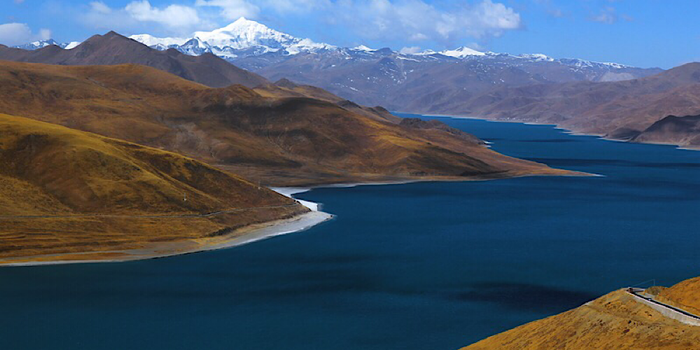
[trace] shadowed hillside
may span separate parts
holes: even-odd
[[[143,248],[157,242],[190,243],[218,234],[228,233],[247,225],[285,218],[309,211],[293,200],[195,160],[176,154],[29,119],[0,114],[0,233],[0,265],[5,258],[37,255],[108,251]],[[221,211],[229,212],[207,216],[201,216]]]
[[[213,87],[224,87],[235,84],[253,87],[266,83],[266,79],[258,75],[239,68],[210,53],[206,53],[200,56],[190,56],[173,49],[164,51],[159,51],[113,32],[102,35],[95,35],[73,49],[66,50],[54,45],[35,50],[23,50],[0,45],[0,59],[13,61],[65,65],[95,65],[140,64],[163,70],[189,80]]]
[[[276,98],[305,97],[321,100],[334,103],[343,108],[362,115],[382,121],[388,121],[394,123],[399,123],[401,118],[394,115],[381,106],[371,107],[365,107],[344,99],[320,88],[308,85],[299,85],[287,79],[282,79],[272,84],[266,84],[256,87],[255,90],[262,96]]]
[[[653,124],[632,139],[632,141],[650,143],[662,143],[673,144],[688,147],[696,148],[700,147],[700,115],[688,116],[683,117],[669,116],[658,121]]]
[[[399,123],[379,117],[377,113],[358,113],[336,103],[303,97],[264,97],[253,90],[237,85],[218,89],[206,87],[148,67],[132,65],[108,66],[58,66],[3,62],[0,66],[0,92],[5,98],[0,101],[0,111],[54,123],[189,155],[266,184],[291,185],[345,182],[426,179],[494,178],[534,174],[568,174],[536,163],[519,160],[501,155],[486,148],[477,138],[439,123]]]

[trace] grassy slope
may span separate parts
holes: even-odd
[[[236,176],[180,155],[29,119],[0,114],[0,228],[0,258],[89,251],[142,248],[150,243],[200,239],[222,230],[233,229],[250,224],[282,218],[306,211],[291,200]],[[196,215],[234,208],[255,208],[269,206],[281,207],[268,210],[251,209],[231,214],[202,218],[163,218],[143,216],[163,216]],[[15,216],[47,216],[38,218],[24,218]]]
[[[464,350],[509,349],[636,349],[644,350],[665,349],[672,350],[695,349],[700,342],[700,327],[687,325],[667,318],[651,308],[639,302],[623,290],[618,290],[577,308],[548,318],[532,322],[488,338],[464,348]],[[674,300],[674,304],[689,311],[697,311],[700,292],[700,278],[694,278],[667,289],[663,289],[658,299],[664,301]]]
[[[679,283],[670,288],[665,289],[660,292],[657,298],[661,301],[679,307],[696,315],[700,315],[700,277],[689,279]]]
[[[302,97],[282,98],[264,97],[250,89],[240,86],[216,89],[206,87],[148,67],[132,65],[106,66],[59,66],[6,62],[0,62],[0,75],[0,111],[54,123],[189,155],[267,184],[292,185],[319,183],[421,179],[432,178],[499,177],[532,174],[565,174],[544,166],[503,156],[463,137],[439,130],[419,129],[402,126],[390,121],[354,112],[331,102]]]

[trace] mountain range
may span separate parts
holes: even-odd
[[[681,116],[692,116],[700,114],[700,63],[689,63],[652,76],[626,81],[598,83],[588,82],[575,82],[559,84],[540,84],[518,87],[502,87],[469,99],[455,100],[438,108],[436,113],[465,115],[497,120],[552,124],[577,132],[601,135],[612,139],[642,142],[667,143],[690,147],[699,147],[697,129],[690,127],[688,123],[678,123],[682,120],[689,121],[693,118],[666,118],[670,115]]]
[[[185,55],[175,50],[157,51],[135,41],[126,38],[114,32],[110,32],[104,35],[95,35],[71,49],[64,49],[59,46],[51,45],[34,50],[27,50],[0,45],[0,59],[13,61],[65,65],[109,65],[126,63],[141,64],[167,71],[180,77],[214,87],[223,87],[235,84],[253,87],[266,83],[266,79],[254,73],[239,68],[212,54],[205,54],[198,56]]]
[[[660,68],[644,69],[613,63],[603,63],[577,59],[555,59],[542,54],[514,55],[490,52],[482,52],[465,47],[437,52],[431,50],[414,53],[398,52],[388,48],[372,49],[365,46],[341,47],[296,37],[274,30],[254,21],[241,18],[226,27],[208,32],[196,32],[189,39],[158,38],[145,34],[130,37],[159,50],[174,49],[190,55],[213,53],[241,67],[257,73],[273,81],[286,78],[298,83],[321,87],[335,94],[364,105],[381,105],[391,110],[413,112],[434,110],[451,101],[468,98],[503,86],[514,87],[534,84],[582,81],[615,81],[632,79],[660,73]]]
[[[515,87],[528,85],[582,81],[617,81],[638,78],[662,72],[659,68],[644,69],[613,63],[603,63],[577,59],[555,59],[542,54],[513,55],[504,53],[482,52],[465,47],[437,52],[431,50],[416,53],[398,52],[388,48],[374,49],[364,46],[342,47],[297,37],[277,31],[257,22],[242,18],[225,27],[207,32],[203,31],[195,32],[190,38],[160,38],[147,34],[132,35],[131,38],[159,50],[166,51],[172,49],[193,56],[212,54],[222,58],[240,67],[259,74],[272,81],[286,78],[298,83],[320,87],[342,97],[364,105],[381,105],[391,110],[413,112],[438,110],[443,104],[472,97],[499,87]]]
[[[467,116],[503,120],[554,124],[578,132],[602,135],[610,138],[640,142],[670,143],[690,147],[700,147],[696,131],[680,132],[678,127],[646,130],[655,123],[669,116],[690,116],[700,114],[698,107],[697,65],[691,64],[665,72],[659,69],[643,69],[612,63],[600,63],[576,59],[554,59],[541,54],[515,55],[481,52],[466,47],[438,52],[400,53],[387,48],[374,50],[364,46],[345,48],[298,38],[269,28],[259,23],[242,18],[225,27],[208,32],[196,32],[191,39],[158,38],[145,34],[132,36],[130,41],[115,33],[93,37],[72,49],[47,46],[33,51],[0,47],[0,59],[31,62],[67,64],[107,64],[130,63],[145,64],[212,87],[221,87],[236,83],[254,87],[282,80],[305,86],[316,86],[343,100],[351,100],[359,105],[381,105],[390,110],[418,113]],[[106,47],[106,52],[117,52],[119,55],[104,55],[93,47]],[[118,51],[100,41],[118,42]],[[241,69],[225,61],[247,68]]]
[[[81,42],[59,43],[52,39],[48,39],[44,40],[40,40],[21,45],[13,46],[16,48],[27,50],[34,50],[54,45],[64,49],[71,49],[79,45]]]

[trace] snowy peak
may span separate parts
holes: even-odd
[[[174,48],[184,53],[192,55],[199,55],[203,53],[210,52],[223,58],[231,60],[237,58],[261,55],[267,53],[280,52],[284,55],[295,55],[302,52],[313,52],[323,49],[331,49],[335,46],[321,43],[316,43],[309,39],[297,38],[288,34],[274,30],[260,23],[242,17],[234,22],[224,27],[210,31],[197,31],[189,39],[173,38],[157,38],[147,34],[132,35],[131,38],[153,48],[164,50],[170,48]]]
[[[260,68],[260,64],[270,64],[301,53],[327,53],[332,51],[347,59],[372,60],[396,54],[401,60],[418,61],[432,61],[436,62],[447,59],[453,63],[455,59],[462,60],[504,60],[516,65],[525,63],[548,64],[559,64],[579,69],[623,69],[628,67],[612,63],[601,63],[576,59],[557,59],[541,54],[530,54],[514,55],[490,52],[483,52],[464,46],[454,49],[439,51],[427,50],[420,52],[396,52],[389,49],[373,49],[363,45],[350,48],[341,48],[328,44],[315,42],[310,39],[300,38],[272,29],[261,23],[242,17],[224,27],[210,31],[197,31],[189,38],[159,38],[146,34],[132,35],[131,38],[155,49],[162,50],[173,48],[189,55],[198,55],[210,53],[235,63],[244,58],[255,59],[259,56],[261,61],[247,68]]]
[[[552,62],[556,60],[544,54],[522,54],[518,56],[518,57],[531,60],[534,61],[543,61]]]
[[[465,58],[469,56],[482,56],[487,55],[483,52],[477,51],[473,49],[469,48],[465,46],[466,47],[462,47],[452,50],[445,50],[440,52],[441,55],[457,58]]]
[[[299,39],[285,33],[279,32],[257,22],[242,17],[225,27],[208,32],[200,31],[194,33],[194,37],[212,46],[225,47],[229,47],[236,50],[243,50],[255,47],[266,47],[275,51],[292,44]]]
[[[52,39],[48,39],[46,40],[42,40],[36,41],[22,45],[15,46],[13,47],[28,50],[34,50],[42,48],[53,45],[60,46],[58,47],[64,48],[70,44],[60,43],[59,43]]]
[[[187,41],[187,39],[179,38],[168,37],[162,38],[158,38],[148,34],[131,35],[130,38],[151,47],[156,46],[160,50],[165,50],[171,47],[185,44]]]
[[[74,48],[81,44],[81,42],[59,43],[52,39],[47,39],[45,40],[41,40],[21,45],[14,46],[12,47],[27,50],[35,50],[43,48],[49,46],[54,45],[59,47],[65,49],[69,50]]]
[[[356,51],[369,52],[374,52],[378,50],[374,49],[368,47],[364,45],[360,45],[352,48],[350,49]]]

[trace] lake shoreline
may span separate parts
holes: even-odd
[[[319,203],[304,201],[298,201],[311,211],[285,219],[275,220],[246,226],[224,236],[174,242],[154,243],[144,248],[139,249],[119,250],[96,252],[85,252],[61,254],[54,254],[12,258],[0,260],[0,267],[20,267],[54,265],[94,263],[112,263],[156,259],[215,250],[230,248],[285,234],[300,232],[332,219],[333,215],[318,210]]]
[[[21,267],[74,264],[97,263],[114,263],[164,258],[234,247],[281,235],[303,231],[329,220],[333,219],[334,215],[320,211],[323,204],[295,199],[295,200],[312,211],[290,218],[249,225],[224,236],[213,238],[206,238],[174,242],[154,243],[147,247],[139,249],[119,250],[96,252],[81,252],[61,254],[54,254],[0,259],[0,267]],[[536,176],[591,177],[596,177],[601,175],[549,168],[562,173],[541,173],[509,174],[503,177],[468,178],[452,177],[439,179],[433,178],[406,180],[325,184],[295,187],[269,187],[274,191],[290,198],[294,195],[320,188],[348,188],[362,186],[396,185],[423,182],[444,182],[485,181]],[[84,259],[79,257],[90,257]]]
[[[596,137],[603,140],[617,142],[643,144],[648,145],[653,145],[672,146],[678,149],[692,151],[700,151],[700,146],[696,147],[696,148],[684,146],[669,142],[632,142],[628,140],[607,137],[606,134],[587,133],[573,130],[562,127],[556,124],[531,122],[528,122],[516,120],[511,120],[491,119],[482,117],[463,115],[435,114],[419,114],[411,112],[394,112],[396,113],[422,115],[423,116],[444,118],[465,119],[477,120],[500,123],[510,123],[527,125],[546,126],[551,126],[556,129],[561,130],[565,133],[574,136],[589,136]]]

